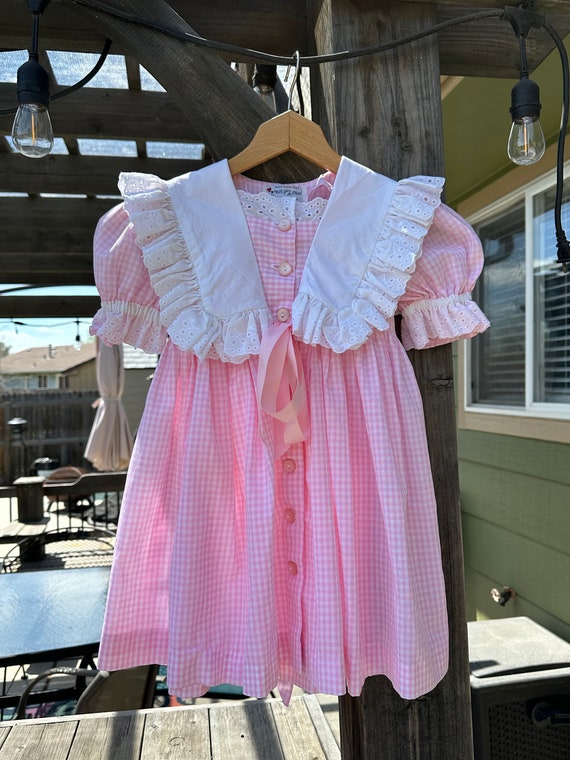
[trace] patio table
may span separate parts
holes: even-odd
[[[43,662],[49,663],[69,658],[77,658],[85,667],[93,666],[93,657],[97,653],[101,634],[110,567],[90,567],[0,574],[0,599],[2,623],[0,627],[0,668]],[[0,708],[14,704],[14,696],[0,695]]]

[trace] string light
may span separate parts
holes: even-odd
[[[33,17],[32,42],[28,61],[19,67],[17,74],[17,95],[19,104],[13,124],[12,137],[17,150],[22,154],[31,158],[41,158],[50,153],[54,143],[54,136],[48,109],[50,99],[48,74],[39,62],[38,46],[39,36],[39,18],[51,0],[27,0]]]
[[[88,325],[92,324],[90,320],[77,320],[79,319],[53,324],[40,324],[25,322],[13,319],[1,320],[0,323],[8,325],[27,327],[41,329],[57,328],[72,325],[77,325],[81,324]]]
[[[11,319],[9,320],[1,320],[0,325],[4,324],[14,327],[15,334],[20,336],[20,328],[42,329],[49,330],[65,327],[71,325],[75,325],[76,328],[75,333],[74,348],[80,352],[82,344],[80,330],[80,325],[90,325],[92,321],[77,319],[54,324],[41,324],[26,322],[19,320]]]
[[[517,165],[531,165],[537,162],[543,157],[546,147],[544,133],[539,119],[541,108],[539,89],[538,85],[529,78],[527,67],[525,33],[519,33],[521,65],[519,82],[512,88],[510,113],[512,117],[512,124],[507,145],[507,152],[510,159]]]
[[[341,51],[325,55],[301,56],[297,53],[296,66],[309,66],[329,62],[340,61],[384,52],[419,40],[451,27],[488,18],[500,18],[510,22],[519,39],[526,36],[531,27],[546,30],[559,50],[563,75],[563,113],[558,138],[556,202],[555,207],[555,220],[558,251],[557,261],[563,264],[564,272],[570,260],[570,246],[561,225],[561,209],[563,186],[564,140],[568,123],[569,97],[569,85],[568,58],[561,38],[545,17],[528,7],[528,1],[518,6],[508,6],[471,13],[442,22],[414,34],[385,43],[352,50]],[[162,32],[172,37],[231,54],[237,60],[269,63],[273,65],[288,65],[291,61],[291,57],[275,55],[231,44],[218,42],[176,29],[116,8],[101,0],[73,0],[75,4],[102,11],[110,16]],[[541,109],[537,94],[532,85],[536,86],[521,72],[520,89],[514,88],[512,110],[513,121],[517,121],[520,115],[523,128],[523,158],[537,160],[543,153],[543,136],[533,115],[523,114],[530,93],[534,111]],[[512,132],[508,150],[520,159],[520,142],[517,137],[521,131],[517,128]],[[69,90],[77,89],[94,75],[95,70]],[[50,0],[28,0],[31,7],[35,4],[46,6]],[[533,151],[529,137],[531,127],[536,134]],[[523,38],[521,44],[521,64],[526,65]],[[95,69],[101,66],[105,58],[103,54]],[[67,91],[61,91],[58,96],[66,95]],[[519,159],[518,163],[529,163]]]

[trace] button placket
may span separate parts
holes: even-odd
[[[304,570],[303,566],[305,529],[304,520],[304,445],[300,443],[291,446],[286,453],[276,464],[281,511],[280,547],[280,574],[282,579],[287,620],[285,649],[294,668],[301,667],[303,657],[302,652],[302,598],[304,583]]]
[[[284,661],[293,663],[293,667],[299,667],[302,659],[301,650],[303,569],[304,520],[303,516],[304,480],[302,464],[303,448],[301,444],[294,444],[288,448],[285,457],[275,462],[276,510],[276,540],[275,551],[276,571],[282,599],[278,612],[278,626],[283,638],[280,642],[280,653]],[[275,225],[271,235],[273,247],[271,263],[273,273],[270,306],[274,320],[284,326],[291,323],[292,317],[291,308],[295,298],[297,258],[297,231],[295,220],[296,198],[282,198],[283,219]]]
[[[284,500],[287,505],[283,512],[283,516],[286,523],[287,536],[286,543],[288,550],[287,554],[290,558],[287,563],[287,571],[290,577],[298,576],[299,571],[298,558],[302,556],[302,548],[299,544],[302,540],[302,526],[297,526],[297,512],[295,508],[297,504],[302,507],[302,495],[299,491],[300,485],[294,474],[297,469],[296,459],[291,456],[286,456],[281,463],[283,473],[282,478]]]

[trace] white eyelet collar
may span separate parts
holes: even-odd
[[[175,344],[204,358],[213,357],[237,363],[258,352],[262,335],[272,322],[239,195],[225,160],[166,182],[154,176],[134,173],[121,174],[119,185],[155,290],[160,300],[161,321]],[[416,177],[396,182],[343,157],[334,185],[312,243],[292,310],[293,334],[304,343],[324,346],[338,352],[356,348],[368,338],[373,329],[386,330],[415,264],[438,204],[444,179],[432,177]]]

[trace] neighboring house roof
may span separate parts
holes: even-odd
[[[156,368],[158,360],[158,354],[150,354],[139,348],[135,348],[125,344],[123,346],[123,365],[126,370],[131,369],[152,369]]]
[[[92,343],[83,343],[77,348],[73,346],[60,346],[34,347],[0,358],[0,373],[5,375],[40,374],[66,373],[81,365],[96,359],[96,344]]]

